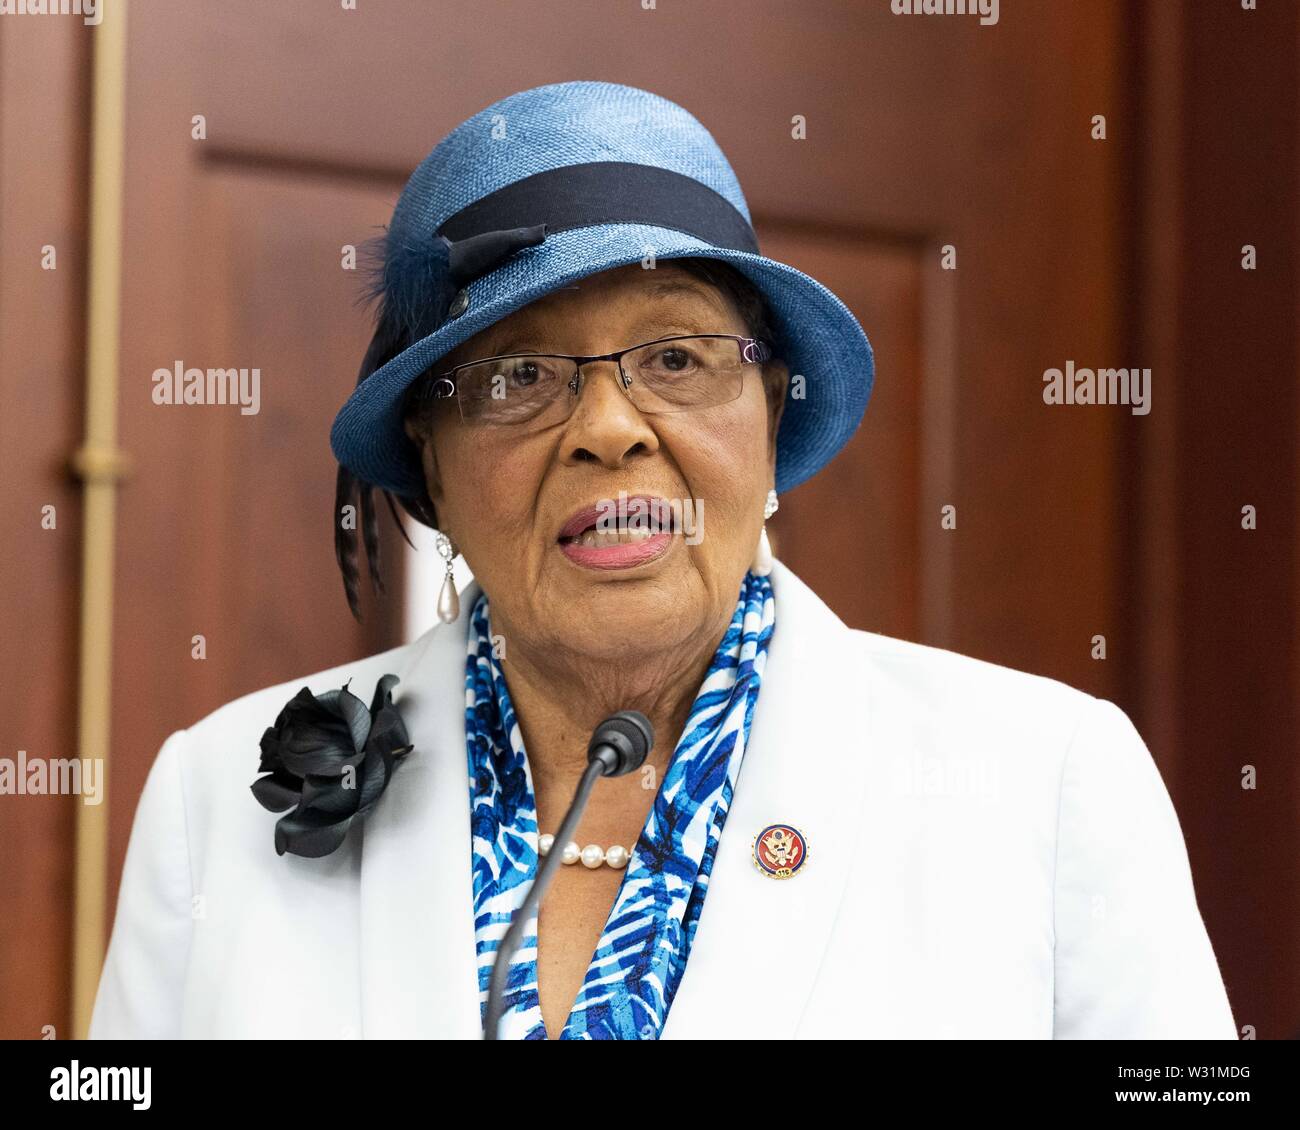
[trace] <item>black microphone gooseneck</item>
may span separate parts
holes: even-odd
[[[621,711],[604,720],[593,732],[588,749],[589,764],[577,786],[575,794],[548,855],[541,860],[537,875],[522,905],[514,915],[510,926],[496,953],[490,981],[484,1028],[485,1039],[497,1040],[511,958],[521,942],[525,928],[561,863],[564,847],[574,835],[596,779],[603,776],[620,776],[641,767],[653,747],[654,739],[653,729],[648,719],[638,711]]]

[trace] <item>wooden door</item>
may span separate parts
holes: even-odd
[[[1206,401],[1183,397],[1175,433],[1115,410],[1044,405],[1041,374],[1062,365],[1166,364],[1157,399],[1203,354],[1185,345],[1217,309],[1227,322],[1245,299],[1169,279],[1170,246],[1207,254],[1215,223],[1266,229],[1274,244],[1267,306],[1277,347],[1255,359],[1294,384],[1294,315],[1295,12],[1257,13],[1254,25],[1196,3],[1036,0],[1006,6],[994,27],[966,17],[896,17],[884,1],[695,0],[691,5],[608,0],[282,4],[228,0],[219,5],[131,5],[120,437],[136,468],[119,497],[110,873],[117,882],[138,792],[162,738],[236,695],[399,642],[403,556],[386,545],[395,598],[367,605],[362,627],[349,620],[332,557],[329,420],[352,386],[368,327],[343,250],[378,232],[410,170],[452,126],[498,98],[537,84],[579,78],[624,82],[660,92],[698,115],[728,154],[745,189],[765,252],[821,279],[853,308],[876,346],[876,392],[861,431],[823,475],[785,496],[772,528],[777,552],[850,623],[1062,679],[1119,702],[1141,722],[1181,812],[1212,938],[1229,959],[1233,1002],[1265,1036],[1300,1026],[1294,953],[1300,925],[1300,891],[1259,848],[1262,835],[1295,859],[1295,740],[1250,724],[1251,693],[1201,634],[1196,659],[1167,678],[1179,631],[1232,624],[1209,569],[1190,563],[1219,527],[1198,510],[1190,527],[1159,524],[1215,449]],[[75,684],[76,498],[58,467],[78,433],[77,258],[57,280],[10,269],[51,226],[74,248],[81,237],[86,39],[69,25],[21,23],[0,28],[0,162],[6,295],[0,325],[49,379],[3,421],[28,470],[16,480],[23,514],[58,491],[72,517],[67,540],[50,540],[17,516],[10,619],[36,646],[4,657],[33,693],[5,747],[67,750]],[[0,928],[13,957],[0,972],[0,1029],[20,1035],[65,1012],[69,808],[56,802],[0,822],[0,848],[40,843],[42,863],[0,893]],[[1275,111],[1267,158],[1238,144],[1231,155],[1282,186],[1232,223],[1232,194],[1193,196],[1189,210],[1163,208],[1186,178],[1232,183],[1214,161],[1235,123],[1214,101],[1230,88],[1237,117],[1267,99]],[[261,411],[154,405],[151,374],[175,363],[260,369]],[[1197,734],[1207,725],[1221,738],[1244,725],[1256,760],[1276,768],[1264,823],[1197,780],[1201,765],[1231,770]],[[1294,390],[1243,414],[1283,454],[1278,477],[1249,488],[1296,517]],[[1297,597],[1294,529],[1270,560],[1234,558],[1233,582]],[[37,130],[14,36],[62,78]],[[1261,693],[1274,718],[1293,718],[1300,668],[1293,648]],[[1275,897],[1239,931],[1251,867]],[[1180,715],[1216,683],[1229,689],[1226,716]],[[1295,619],[1290,611],[1258,629],[1275,657]],[[1236,434],[1225,459],[1254,468],[1249,434]],[[1204,154],[1169,139],[1193,115]],[[1226,38],[1237,52],[1231,72],[1214,68],[1213,44]],[[1162,574],[1190,585],[1180,598],[1162,596]],[[6,404],[16,389],[14,353],[5,356]]]

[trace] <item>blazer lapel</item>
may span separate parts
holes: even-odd
[[[464,673],[468,617],[480,590],[475,581],[461,595],[461,615],[456,624],[432,629],[409,647],[411,655],[394,693],[414,748],[399,767],[392,783],[363,825],[360,889],[361,1005],[364,1038],[481,1038],[471,879],[471,846],[464,718],[465,706]]]
[[[665,1024],[662,1039],[793,1037],[813,986],[845,890],[853,852],[861,838],[859,824],[866,779],[867,679],[849,629],[792,573],[778,562],[771,577],[776,604],[775,628],[736,793],[723,832],[689,960]],[[772,823],[789,823],[805,835],[808,859],[801,871],[786,880],[770,879],[756,868],[751,854],[756,833]]]
[[[748,1038],[795,1034],[845,891],[867,776],[865,745],[867,681],[848,628],[794,575],[777,561],[771,578],[777,603],[776,626],[733,805],[727,818],[688,964],[661,1038]],[[464,729],[464,668],[467,619],[480,588],[473,582],[461,596],[462,615],[456,625],[432,630],[411,646],[396,694],[415,748],[364,825],[360,884],[361,1008],[365,1038],[481,1038],[471,883],[471,850]],[[772,880],[758,871],[751,856],[754,837],[762,828],[779,821],[797,827],[808,840],[808,863],[790,880]]]

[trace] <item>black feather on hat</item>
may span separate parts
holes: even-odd
[[[417,240],[396,240],[390,230],[363,248],[369,282],[362,301],[378,301],[375,332],[357,374],[358,385],[407,347],[432,333],[447,320],[453,300],[464,284],[492,270],[517,250],[543,242],[546,234],[545,224],[479,233],[465,240],[451,241],[436,232]],[[379,564],[379,538],[372,484],[356,477],[340,462],[337,473],[334,518],[335,550],[350,610],[359,621],[358,516],[373,590],[385,592]],[[436,515],[426,495],[397,496],[404,509],[423,524],[436,528]],[[403,538],[411,545],[389,491],[383,490],[385,500]]]

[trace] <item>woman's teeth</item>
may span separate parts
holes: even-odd
[[[660,531],[642,527],[634,527],[611,531],[588,530],[568,540],[569,544],[593,548],[598,548],[643,541],[655,535]]]

